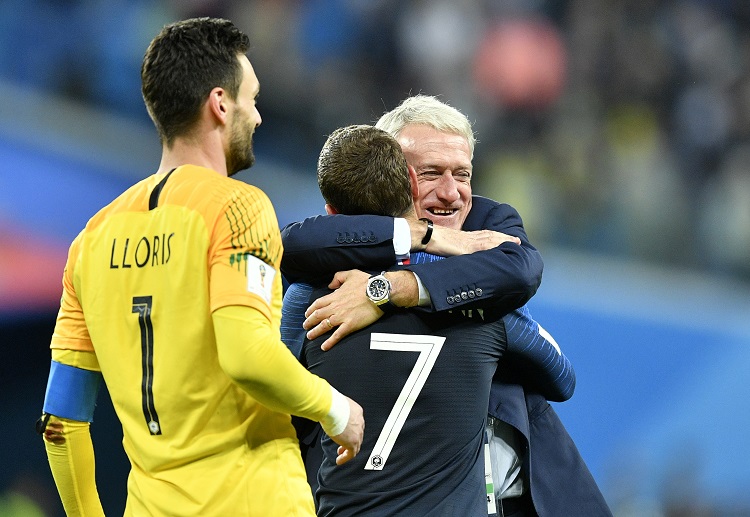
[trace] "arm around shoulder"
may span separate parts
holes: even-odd
[[[368,215],[319,215],[285,226],[281,232],[284,251],[281,267],[282,273],[288,282],[304,281],[315,283],[322,281],[327,283],[336,272],[353,269],[385,269],[394,263],[396,259],[393,243],[394,221],[392,217]]]
[[[449,257],[444,260],[423,264],[414,264],[406,267],[417,274],[430,295],[434,310],[477,307],[491,307],[506,314],[524,305],[536,292],[541,283],[543,263],[540,253],[528,240],[520,215],[512,206],[474,195],[472,208],[462,228],[467,231],[490,230],[517,237],[521,243],[507,241],[493,248],[473,253]]]

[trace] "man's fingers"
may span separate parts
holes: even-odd
[[[356,453],[342,446],[339,446],[337,451],[338,455],[336,459],[336,464],[339,465],[345,464],[356,456]]]
[[[303,324],[303,328],[307,330],[311,329],[316,326],[322,323],[326,325],[326,318],[329,317],[325,315],[325,311],[318,307],[314,308],[311,306],[306,313],[306,318]]]
[[[346,281],[347,272],[337,272],[328,286],[329,289],[337,289]]]
[[[321,348],[323,351],[327,351],[340,341],[346,334],[342,328],[343,327],[338,327],[336,331],[327,339],[322,343]]]
[[[336,325],[331,319],[330,317],[326,318],[317,318],[313,319],[312,317],[305,320],[302,327],[309,330],[306,335],[308,339],[312,340],[332,330]],[[317,323],[314,322],[318,319]]]
[[[321,297],[313,302],[306,310],[305,313],[305,317],[308,318],[313,317],[318,309],[319,309],[321,305],[321,300],[326,297]]]

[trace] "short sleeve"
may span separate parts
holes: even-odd
[[[63,289],[60,306],[51,342],[51,349],[58,349],[75,350],[86,352],[94,352],[93,345],[85,321],[82,307],[75,289],[75,281],[76,265],[85,231],[84,229],[74,240],[70,247],[62,281]]]
[[[241,305],[253,307],[271,319],[280,317],[282,289],[281,276],[279,272],[282,250],[280,232],[275,212],[270,201],[262,191],[249,185],[240,184],[227,194],[215,225],[209,250],[210,288],[210,304],[212,312],[222,307],[230,305]]]

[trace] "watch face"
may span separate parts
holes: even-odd
[[[367,286],[367,293],[369,298],[375,302],[388,299],[389,293],[389,286],[387,280],[381,276],[377,276],[370,279]]]

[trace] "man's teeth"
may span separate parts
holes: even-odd
[[[455,211],[451,209],[432,209],[431,212],[436,215],[452,215]]]

